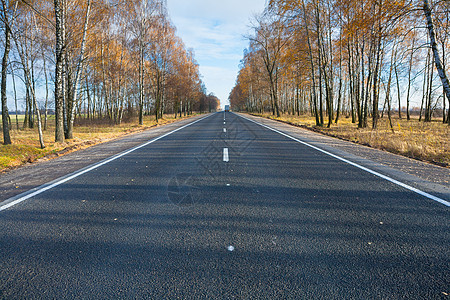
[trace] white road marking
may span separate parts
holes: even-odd
[[[227,132],[226,128],[223,128],[223,132],[226,133]]]
[[[224,148],[223,151],[223,161],[225,162],[229,162],[229,157],[228,148]]]
[[[239,115],[241,117],[256,124],[275,132],[304,145],[337,159],[353,166],[372,174],[404,188],[430,199],[440,203],[450,208],[450,202],[420,190],[404,183],[372,170],[353,162],[312,145],[282,132],[278,130],[250,119],[246,117]]]
[[[6,210],[11,207],[51,189],[69,181],[80,176],[98,168],[133,152],[139,149],[149,145],[163,138],[183,129],[201,121],[213,115],[213,114],[207,116],[188,124],[167,133],[145,143],[130,149],[92,165],[49,183],[41,186],[19,195],[11,198],[3,202],[3,205],[0,206],[0,211]]]

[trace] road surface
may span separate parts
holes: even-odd
[[[450,244],[448,199],[426,192],[408,189],[395,180],[387,178],[307,145],[236,114],[222,112],[207,116],[156,139],[37,189],[32,195],[23,194],[0,204],[0,297],[8,299],[21,298],[140,298],[197,299],[201,298],[276,299],[312,298],[317,299],[447,299],[450,292]]]

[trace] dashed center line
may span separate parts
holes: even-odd
[[[229,157],[228,148],[224,148],[223,151],[223,161],[225,162],[229,162]]]

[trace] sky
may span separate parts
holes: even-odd
[[[186,48],[194,48],[195,57],[200,66],[200,73],[208,91],[214,93],[221,101],[222,108],[228,102],[228,97],[231,90],[234,86],[239,69],[239,64],[243,56],[244,49],[248,47],[248,41],[244,36],[251,32],[250,26],[252,18],[264,10],[266,0],[167,0],[168,12],[173,23],[177,28],[177,35],[184,41]]]

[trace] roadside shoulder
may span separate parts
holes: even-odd
[[[144,131],[123,136],[104,143],[98,144],[82,150],[77,151],[49,160],[39,160],[33,163],[11,170],[0,175],[0,202],[62,177],[91,165],[148,141],[206,116],[204,115],[199,115],[191,118],[185,119],[165,125],[154,127]]]
[[[446,168],[408,158],[403,156],[365,146],[313,132],[302,128],[268,119],[247,114],[239,114],[245,117],[275,129],[291,136],[305,142],[375,171],[415,187],[434,194],[445,199],[450,200],[450,170]]]

